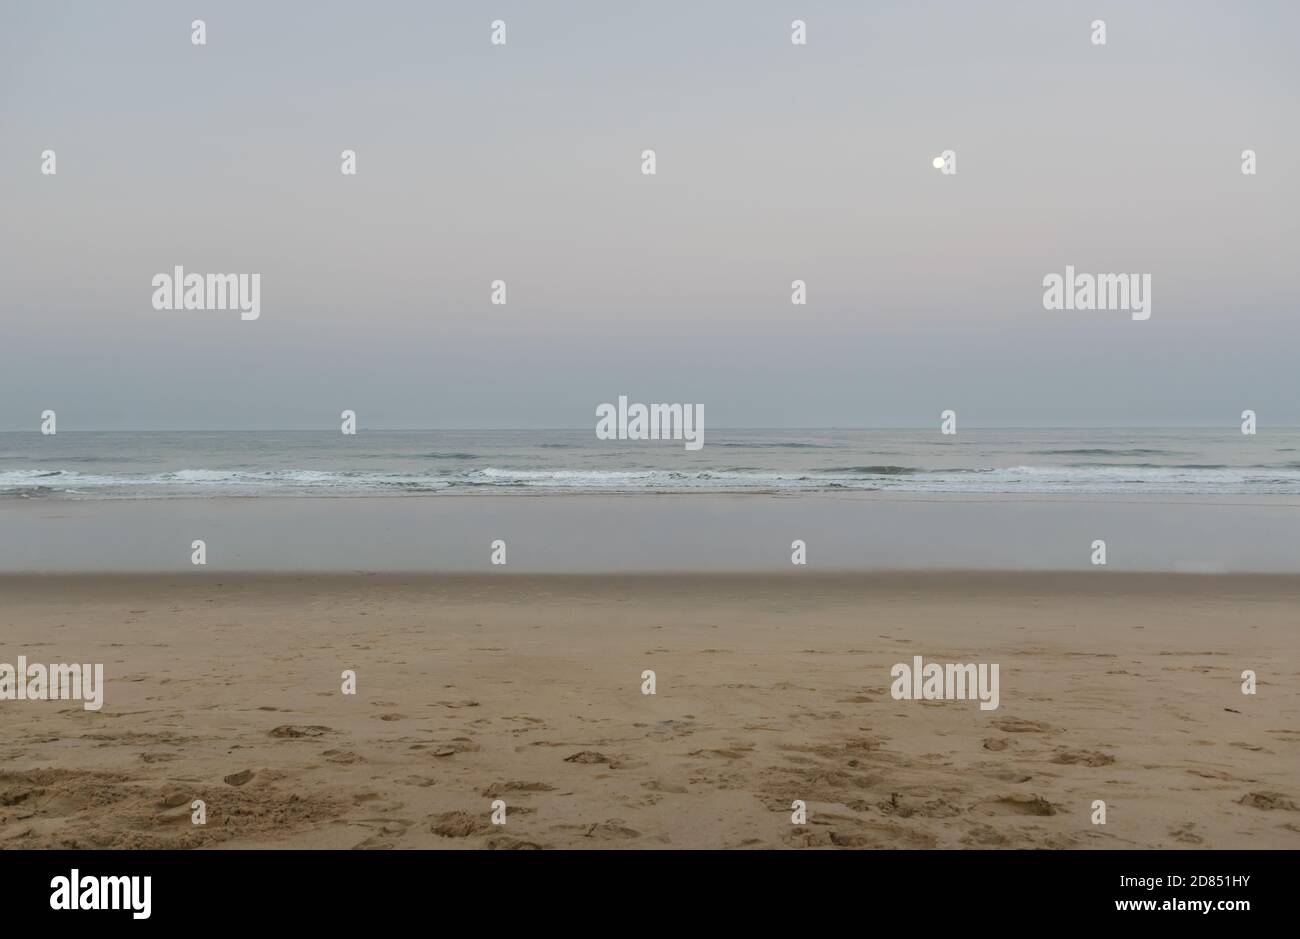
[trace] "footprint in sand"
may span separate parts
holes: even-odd
[[[1273,810],[1300,811],[1296,803],[1281,793],[1275,792],[1251,792],[1236,800],[1239,804],[1263,810]]]
[[[628,840],[641,837],[641,833],[622,824],[621,820],[613,819],[593,824],[584,832],[584,837],[600,841]]]
[[[831,846],[831,832],[823,830],[814,830],[800,827],[791,829],[789,833],[785,835],[785,840],[795,847],[806,847],[810,848]]]
[[[440,837],[455,838],[462,838],[492,830],[492,825],[486,817],[461,811],[453,811],[434,816],[431,822],[431,831]]]
[[[280,725],[268,731],[268,736],[287,739],[292,738],[317,737],[333,732],[332,728],[321,725]]]
[[[339,764],[352,764],[364,762],[364,758],[353,751],[328,750],[322,754],[328,762]]]
[[[494,799],[510,793],[522,793],[545,792],[553,791],[555,787],[542,782],[506,781],[492,784],[481,791],[481,795],[486,798]]]
[[[872,823],[842,816],[832,816],[832,822],[826,822],[826,816],[822,816],[822,823],[829,825],[825,829],[795,828],[785,837],[787,841],[797,847],[832,847],[856,849],[893,847],[916,848],[928,848],[936,846],[936,839],[931,834],[912,830],[896,823]]]
[[[1065,750],[1059,752],[1051,759],[1052,763],[1071,765],[1083,765],[1091,767],[1109,766],[1115,762],[1114,757],[1097,751],[1079,751]]]
[[[391,850],[396,848],[396,842],[379,834],[375,834],[370,836],[353,846],[353,850]]]
[[[982,823],[974,825],[968,833],[960,839],[962,844],[980,847],[1001,847],[1010,843],[1010,838],[991,826]]]
[[[434,757],[448,757],[458,753],[475,752],[481,748],[468,737],[457,737],[438,746],[433,752]]]
[[[378,825],[379,830],[354,846],[353,850],[390,850],[395,848],[398,840],[412,825],[413,821],[402,819],[363,819],[360,823],[368,825]]]
[[[996,814],[1008,814],[1034,816],[1052,816],[1057,814],[1058,810],[1056,806],[1040,796],[1031,794],[1011,794],[982,804],[985,808],[990,809]]]
[[[701,749],[689,752],[688,756],[716,756],[730,761],[742,759],[749,755],[755,748],[751,745],[740,745],[727,748],[715,748]]]
[[[914,816],[934,818],[948,818],[963,814],[966,809],[941,797],[918,804],[908,804],[899,799],[897,793],[893,793],[888,801],[879,802],[876,807],[882,814],[906,818]]]
[[[1040,722],[1011,717],[992,721],[995,727],[1009,733],[1049,733],[1053,729],[1048,725]]]
[[[599,752],[588,750],[584,750],[564,758],[565,762],[584,764],[606,764],[610,763],[610,758]]]
[[[489,850],[544,850],[545,846],[539,843],[506,837],[488,839],[485,844]]]

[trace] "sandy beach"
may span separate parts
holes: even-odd
[[[788,572],[749,575],[289,574],[239,573],[0,575],[0,661],[104,663],[104,704],[92,712],[77,701],[0,701],[0,847],[641,848],[1300,848],[1300,630],[1300,577],[1091,572]],[[1000,663],[1000,706],[985,712],[973,701],[894,701],[889,668],[916,655],[935,661]],[[1258,672],[1258,694],[1240,691],[1245,669]],[[206,802],[206,825],[192,824],[191,801]],[[791,824],[792,801],[807,803],[806,824]],[[356,695],[341,693],[343,670],[356,671]],[[506,824],[491,824],[493,801],[505,802]],[[1106,824],[1093,824],[1094,800],[1106,802]],[[641,693],[646,669],[655,671],[656,694]]]

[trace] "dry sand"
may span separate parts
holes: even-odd
[[[0,575],[0,661],[103,662],[106,703],[97,713],[70,701],[0,701],[0,847],[578,848],[1300,847],[1300,578],[1279,576],[1086,573],[783,574],[758,576],[110,575]],[[1000,708],[982,712],[974,701],[894,701],[888,669],[918,654],[930,661],[1000,663]],[[1241,694],[1241,671],[1258,671],[1258,695]],[[191,824],[190,800],[206,800],[207,825]],[[357,670],[358,694],[341,694],[342,670]],[[808,824],[791,825],[791,802],[807,801]],[[508,805],[504,827],[488,822],[495,798]],[[657,672],[657,695],[641,694],[642,670]],[[1090,822],[1096,799],[1107,802],[1107,825]]]

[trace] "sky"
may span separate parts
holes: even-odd
[[[617,400],[702,403],[713,427],[931,427],[951,407],[966,426],[1236,426],[1247,407],[1265,424],[1300,426],[1300,166],[1299,4],[1288,2],[832,2],[377,2],[7,3],[0,7],[0,430],[38,430],[42,410],[57,411],[60,430],[336,428],[344,408],[369,428],[594,427],[596,405]],[[1151,319],[1136,322],[1124,311],[1044,310],[1042,278],[1069,265],[1082,272],[1151,274]],[[151,278],[178,265],[193,273],[261,273],[262,315],[153,309]],[[944,176],[930,161],[953,149],[958,172]],[[191,19],[206,19],[207,45],[191,45]],[[340,173],[342,150],[357,151],[357,175]],[[807,45],[790,43],[792,20],[807,22]],[[807,282],[807,305],[791,304],[792,280]],[[490,44],[492,20],[506,21],[506,45]],[[1244,149],[1257,151],[1257,175],[1241,174]],[[640,173],[644,149],[656,151],[657,174]],[[496,279],[507,282],[507,304],[489,302]],[[40,173],[45,149],[56,151],[57,174]],[[1094,19],[1106,21],[1106,45],[1091,42]]]

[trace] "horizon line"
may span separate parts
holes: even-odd
[[[336,424],[329,427],[253,428],[214,427],[210,428],[130,428],[116,427],[67,429],[52,435],[43,435],[39,429],[0,429],[0,433],[33,434],[44,436],[75,433],[339,433]],[[983,425],[964,425],[966,430],[1026,430],[1049,431],[1088,430],[1192,430],[1239,429],[1239,421],[1229,421],[1222,424],[1157,424]],[[595,432],[590,424],[578,427],[380,427],[358,428],[356,437],[364,432],[397,433],[455,433],[478,432],[510,433],[541,432]],[[712,431],[835,431],[858,432],[881,431],[934,431],[937,425],[856,426],[841,425],[813,426],[718,425]],[[1300,430],[1300,424],[1268,425],[1280,430]]]

